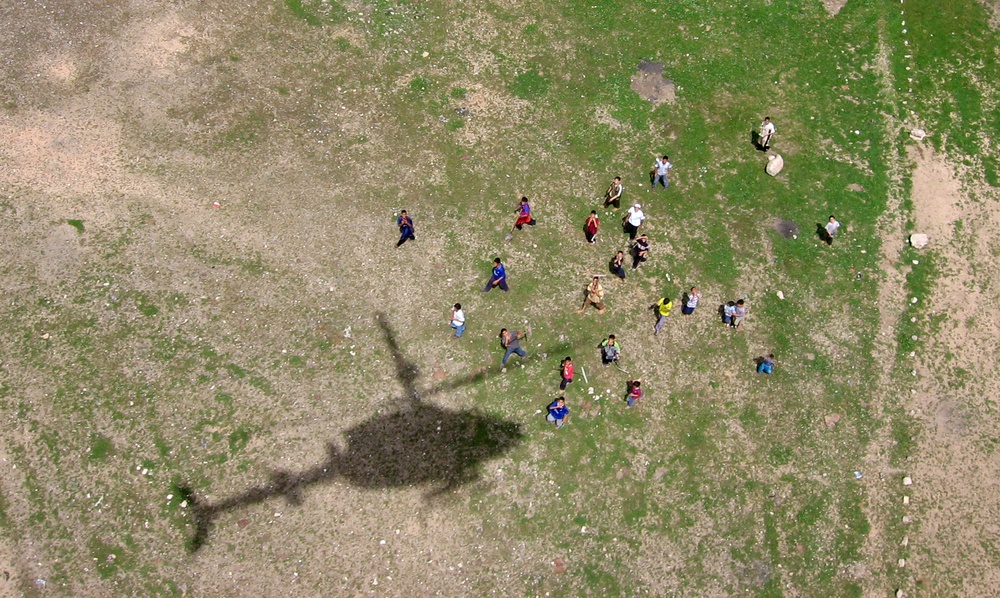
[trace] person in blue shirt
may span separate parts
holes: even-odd
[[[509,291],[506,279],[506,274],[505,269],[499,257],[496,257],[493,262],[494,266],[490,280],[482,292],[489,292],[492,288],[497,287],[504,291]]]
[[[546,418],[547,422],[554,423],[557,428],[559,428],[563,426],[570,410],[565,404],[565,400],[564,397],[560,397],[548,405],[548,412]]]
[[[414,229],[413,223],[406,210],[402,210],[397,220],[397,225],[400,231],[400,238],[396,245],[397,248],[404,244],[408,240],[415,240]]]
[[[775,363],[775,358],[773,353],[766,356],[767,357],[760,358],[759,363],[757,369],[757,373],[772,374]]]

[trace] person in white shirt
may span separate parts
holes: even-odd
[[[638,231],[646,217],[641,208],[641,205],[637,203],[627,211],[623,219],[624,227],[624,231],[629,234],[630,240],[635,240]]]
[[[825,230],[826,234],[824,239],[827,245],[832,245],[833,239],[842,224],[838,221],[837,221],[834,215],[830,215],[828,223],[825,226]]]
[[[776,127],[771,121],[769,117],[765,117],[760,127],[759,140],[758,144],[760,149],[764,151],[768,150],[773,136],[776,132]]]
[[[669,161],[669,156],[665,155],[661,159],[654,162],[653,171],[652,189],[656,188],[657,183],[661,183],[664,189],[669,188],[669,171],[673,165]]]
[[[455,338],[460,338],[465,330],[465,323],[466,319],[460,303],[455,303],[451,315],[451,319],[450,324],[452,328],[456,330]]]

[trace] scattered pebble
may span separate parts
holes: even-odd
[[[910,476],[907,476],[903,478],[902,482],[904,486],[909,486],[913,484],[912,480]]]
[[[916,297],[912,297],[911,299],[911,303],[914,304],[915,304],[920,300]]]
[[[593,387],[589,387],[588,390],[588,394],[593,395],[595,391]]]
[[[905,568],[906,564],[906,563],[905,559],[901,558],[898,561],[898,566],[901,568]]]
[[[902,519],[902,523],[906,524],[910,524],[912,521],[912,519],[908,516],[903,516]]]
[[[910,497],[904,495],[903,498],[903,504],[905,505],[909,505],[910,503]]]
[[[908,536],[904,536],[903,540],[901,542],[901,546],[906,547],[908,546]]]
[[[780,301],[785,299],[784,293],[783,292],[779,290],[776,294]]]
[[[423,58],[427,58],[429,56],[429,52],[428,51],[424,51],[421,55]]]

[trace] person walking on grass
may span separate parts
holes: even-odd
[[[499,335],[502,348],[506,349],[501,363],[502,367],[505,367],[511,355],[516,354],[522,358],[526,358],[527,355],[524,349],[521,348],[519,342],[525,336],[521,331],[516,331],[512,334],[506,328],[502,328]]]
[[[772,353],[758,359],[757,373],[768,374],[768,375],[772,374],[775,363],[775,358],[773,353]]]
[[[483,292],[489,292],[493,287],[498,287],[503,291],[509,291],[506,279],[506,273],[505,268],[500,258],[498,257],[493,260],[493,268],[491,278],[483,290]]]
[[[625,256],[623,251],[618,251],[617,253],[611,262],[611,271],[618,277],[623,280],[627,277],[623,265]]]
[[[627,211],[623,218],[623,228],[625,233],[629,235],[630,241],[634,241],[639,229],[643,224],[646,217],[641,208],[641,205],[637,203]]]
[[[397,225],[400,232],[400,238],[396,245],[397,248],[403,245],[408,240],[415,240],[414,228],[412,220],[406,210],[402,210],[397,220]]]
[[[776,128],[769,117],[764,117],[763,121],[760,126],[759,137],[759,149],[762,151],[767,151],[770,147],[771,141],[776,132]]]
[[[588,305],[594,305],[599,309],[598,314],[604,314],[606,311],[606,307],[603,301],[604,293],[599,276],[594,276],[591,283],[586,290],[586,296],[583,304],[577,313],[583,315]]]
[[[637,379],[629,382],[629,389],[627,397],[627,407],[630,408],[634,406],[637,402],[643,398],[644,394],[641,385],[641,379]]]
[[[643,234],[637,237],[634,242],[631,250],[633,258],[632,270],[636,270],[640,263],[647,261],[647,256],[649,251],[650,245],[647,235]]]
[[[566,406],[564,397],[560,397],[547,406],[548,412],[545,419],[550,423],[554,423],[557,428],[561,428],[568,418],[569,408]]]
[[[696,287],[692,287],[686,295],[685,303],[682,308],[682,315],[692,315],[694,312],[701,298],[701,294]]]
[[[620,206],[620,202],[623,191],[623,186],[620,177],[615,177],[605,194],[604,205],[605,209],[612,205],[616,211]]]
[[[591,211],[585,223],[584,229],[585,231],[587,243],[593,245],[596,241],[596,237],[600,224],[596,211]]]
[[[450,325],[455,331],[455,338],[460,338],[464,332],[465,328],[465,320],[466,320],[464,312],[460,303],[456,303],[453,307],[450,320]]]
[[[653,166],[653,172],[652,189],[655,190],[658,183],[662,185],[665,190],[669,187],[669,170],[674,166],[669,161],[669,155],[664,155],[661,159],[656,161]]]
[[[736,302],[733,312],[731,323],[731,327],[736,331],[740,331],[748,314],[749,308],[744,299],[741,299]]]
[[[606,366],[619,361],[621,354],[620,345],[617,341],[615,335],[611,334],[604,340],[600,343],[599,347],[601,351],[602,363]]]
[[[510,232],[513,233],[514,230],[522,230],[523,225],[535,226],[536,222],[531,214],[531,209],[527,197],[522,197],[517,212],[518,215]]]
[[[654,327],[654,336],[658,335],[669,318],[673,307],[673,303],[671,299],[667,297],[661,297],[653,307],[655,308],[658,316],[658,319]]]
[[[828,246],[832,245],[834,238],[842,224],[838,221],[837,221],[834,215],[830,215],[827,223],[824,228],[825,232],[825,236],[824,240]]]
[[[575,370],[571,357],[567,356],[561,363],[560,367],[561,377],[560,390],[565,390],[568,385],[573,382]]]

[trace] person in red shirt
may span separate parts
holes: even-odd
[[[574,374],[574,366],[571,357],[567,356],[561,363],[561,374],[562,378],[560,386],[560,390],[565,390],[568,384],[573,382]]]
[[[600,223],[596,211],[591,211],[591,212],[586,221],[584,229],[586,234],[586,239],[589,244],[595,244],[596,240],[596,235],[598,231]]]
[[[517,211],[518,216],[511,230],[512,233],[514,229],[521,230],[524,224],[534,226],[536,223],[531,214],[531,209],[527,197],[522,197]]]
[[[641,388],[641,379],[637,379],[631,382],[629,393],[627,399],[627,407],[631,408],[637,402],[643,397],[643,392]]]

